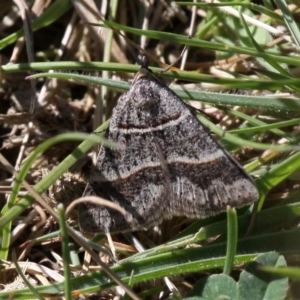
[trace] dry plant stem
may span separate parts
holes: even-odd
[[[13,182],[11,178],[10,180],[4,181],[0,183],[0,184],[3,183],[4,185],[5,186],[0,186],[0,194],[6,194],[11,193],[12,189],[11,187],[5,185],[5,183]],[[24,197],[27,193],[27,191],[22,190],[18,193],[18,197]]]
[[[35,231],[47,221],[47,217],[44,211],[40,206],[35,204],[34,207],[34,208],[29,214],[22,222],[23,223],[19,224],[13,229],[12,234],[11,243],[13,243],[24,231],[35,217],[38,215],[40,216],[40,221],[34,226],[32,230]]]
[[[27,33],[32,35],[32,32],[30,24],[31,24],[31,21],[29,17],[29,8],[28,8],[26,3],[22,0],[14,0],[15,3],[18,7],[20,11],[23,22],[23,23],[27,22],[24,25],[25,36]],[[23,36],[22,38],[18,39],[15,46],[13,50],[13,53],[11,57],[10,62],[16,62],[18,59],[20,53],[24,45],[25,40]],[[32,13],[36,16],[40,16],[43,11],[45,7],[44,8],[45,3],[42,1],[35,1],[31,9]],[[33,62],[33,55],[31,58]],[[31,32],[31,33],[29,33],[30,30]]]
[[[26,265],[27,267],[27,273],[35,276],[39,274],[40,275],[46,276],[50,278],[55,281],[59,282],[64,280],[64,277],[57,272],[45,266],[32,262],[28,262],[18,261],[19,266],[23,269]],[[9,272],[7,271],[15,270],[15,266],[14,263],[9,262],[5,262],[7,263],[4,263],[5,267],[5,271]]]
[[[31,122],[29,122],[27,128],[27,132],[24,137],[20,149],[18,157],[16,161],[15,168],[17,170],[19,170],[22,162],[25,150],[26,144],[28,143],[30,135],[30,132],[33,127],[33,123]]]
[[[182,299],[182,295],[181,297],[179,290],[177,288],[169,278],[165,276],[164,279],[163,277],[165,283],[170,291],[173,295],[177,296],[178,299]]]
[[[93,116],[93,131],[101,125],[106,119],[106,113],[105,109],[107,108],[107,98],[109,95],[109,88],[105,86],[101,86],[99,87],[94,87],[93,91],[94,93],[94,106],[95,108]],[[109,62],[111,59],[113,33],[114,32],[110,31],[106,33],[107,41],[105,45],[103,50],[102,61],[105,62]],[[110,4],[106,1],[102,1],[101,7],[100,14],[106,16],[110,8]],[[94,76],[101,76],[104,78],[108,78],[111,76],[111,72],[104,70],[101,72],[96,72]],[[96,145],[93,152],[93,163],[96,158],[96,153],[100,148]],[[113,11],[108,14],[112,17]],[[98,52],[95,56],[100,56]],[[110,50],[110,52],[107,51],[108,47]]]
[[[192,8],[192,15],[190,23],[189,32],[189,37],[193,36],[194,32],[194,29],[196,25],[197,9],[196,5],[195,7],[194,5]],[[183,54],[183,55],[180,67],[181,70],[184,70],[188,55],[189,50],[188,46],[186,50]],[[198,2],[195,0],[193,0],[193,2]]]
[[[25,1],[21,0],[14,0],[15,4],[19,7],[21,14],[21,15],[23,22],[24,33],[26,42],[26,46],[28,61],[29,63],[34,62],[34,56],[33,39],[33,35],[29,10]],[[30,112],[33,113],[36,99],[36,91],[35,80],[30,81],[31,87],[31,99]]]
[[[108,242],[108,243],[110,247],[110,249],[112,253],[114,258],[117,260],[116,251],[115,247],[113,243],[112,237],[111,237],[110,233],[107,233],[106,235]]]
[[[25,36],[26,37],[28,38],[31,34],[29,33],[31,29],[30,26],[30,20],[28,19],[29,15],[28,8],[26,4],[23,0],[14,0],[14,2],[18,7],[20,11],[22,20],[23,20],[23,24]],[[17,41],[17,42],[13,50],[13,52],[10,61],[11,62],[15,63],[18,59],[20,53],[24,45],[25,40],[24,36]],[[29,57],[28,56],[29,61],[31,61]]]
[[[12,63],[16,63],[18,59],[19,55],[20,54],[22,50],[24,45],[25,39],[26,38],[22,37],[18,39],[13,49],[12,54],[10,58],[10,62]]]
[[[33,231],[35,231],[40,227],[44,225],[42,224],[45,224],[47,220],[47,217],[41,206],[40,206],[36,204],[37,205],[34,205],[35,210],[37,211],[40,216],[41,220],[33,227]]]
[[[101,1],[101,5],[100,12],[101,15],[106,15],[106,14],[109,9],[109,1],[105,0],[107,1]]]
[[[126,213],[125,209],[108,200],[106,200],[100,197],[92,196],[85,196],[87,197],[82,197],[75,200],[67,207],[66,212],[66,218],[74,207],[80,203],[87,202],[93,203],[94,204],[108,207],[116,210],[125,215]]]
[[[161,20],[160,20],[164,9],[165,3],[162,3],[165,1],[156,1],[155,13],[153,15],[152,13],[152,18],[150,20],[149,29],[151,29],[155,28],[157,24],[159,24]],[[154,1],[152,0],[153,1],[149,1],[151,5],[150,8],[151,9]],[[153,11],[149,11],[150,14]],[[147,0],[145,0],[146,3]]]
[[[145,10],[145,14],[143,18],[142,30],[148,30],[149,28],[149,19],[152,6],[148,3],[150,2],[146,0],[143,0],[142,2],[144,6]],[[140,44],[141,48],[145,49],[145,48],[147,44],[147,37],[143,35],[140,38]]]
[[[44,225],[47,219],[45,212],[39,205],[34,205],[34,209],[23,219],[22,223],[18,224],[12,231],[11,244],[17,240],[28,226],[28,225],[32,223],[32,221],[35,217],[39,215],[40,216],[40,220],[37,225],[36,224],[33,228],[33,231],[36,231],[38,227]]]
[[[65,51],[66,46],[70,38],[70,36],[74,27],[75,22],[78,15],[74,12],[69,23],[68,24],[61,42],[60,48],[59,48],[56,56],[54,60],[55,61],[59,61]],[[46,80],[43,85],[39,94],[38,100],[37,100],[40,106],[45,106],[48,102],[49,101],[45,101],[46,97],[46,93],[49,91],[49,87],[51,86],[55,86],[57,82],[57,79],[46,79]],[[51,70],[48,71],[51,72]]]
[[[96,87],[94,88],[95,100],[94,104],[95,104],[94,116],[93,125],[93,129],[98,128],[107,118],[108,99],[110,98],[110,90],[107,86],[102,86],[98,88]],[[111,62],[111,56],[114,39],[114,32],[111,30],[107,30],[107,39],[103,50],[102,59],[103,62]],[[109,15],[111,19],[116,19],[117,13],[118,1],[103,1],[101,9],[101,15]],[[102,78],[111,78],[111,71],[106,70],[102,70],[101,75],[102,73]],[[95,58],[99,60],[100,56],[100,52],[95,52]],[[98,71],[96,75],[100,76]]]
[[[83,272],[81,273],[87,274],[89,271],[89,266],[91,262],[91,256],[89,252],[85,251],[83,262],[82,270]]]

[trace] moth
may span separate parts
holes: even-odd
[[[148,68],[142,66],[129,91],[120,97],[112,115],[109,127],[105,137],[117,143],[117,148],[107,148],[102,146],[97,157],[97,162],[92,171],[88,183],[84,192],[84,196],[91,195],[98,196],[111,201],[123,207],[126,212],[125,216],[115,210],[86,202],[81,204],[79,208],[79,223],[82,231],[89,233],[113,233],[140,230],[151,226],[173,216],[185,216],[189,218],[205,218],[225,211],[227,206],[239,207],[252,203],[258,199],[258,191],[252,179],[236,161],[217,142],[212,136],[207,128],[198,120],[189,107],[173,91],[154,76]]]

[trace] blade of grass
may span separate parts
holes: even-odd
[[[204,91],[191,91],[180,89],[174,89],[177,95],[183,99],[187,99],[191,100],[200,101],[207,103],[221,105],[235,105],[249,107],[254,107],[262,109],[272,109],[276,111],[281,110],[299,111],[300,107],[300,102],[298,98],[294,98],[266,97],[243,95],[224,94]],[[50,77],[64,79],[70,79],[91,84],[95,84],[104,85],[122,90],[128,90],[130,86],[128,83],[121,81],[110,80],[75,74],[55,73],[43,73],[32,76],[36,78],[41,77]],[[180,71],[175,73],[181,76],[174,76],[183,80],[199,81],[200,77],[203,82],[208,80],[202,78],[200,74],[193,72]],[[159,73],[159,68],[151,68],[155,73]],[[164,75],[169,76],[173,73],[166,72]],[[213,78],[211,82],[216,82]],[[241,81],[236,78],[236,82]],[[291,81],[296,82],[296,79]],[[217,81],[220,83],[221,79]],[[171,78],[174,78],[173,74]],[[136,66],[137,69],[140,68]]]
[[[234,259],[236,252],[238,237],[238,230],[237,215],[235,209],[233,208],[228,207],[227,212],[227,246],[225,264],[223,270],[223,274],[227,275],[229,276],[231,272],[233,267]]]
[[[64,208],[62,204],[57,205],[57,211],[59,218],[60,233],[61,237],[62,251],[63,256],[64,274],[65,281],[64,282],[64,296],[66,300],[70,300],[72,299],[70,278],[71,280],[70,259],[69,238],[67,231],[66,225],[65,212]]]
[[[300,35],[299,26],[295,21],[287,5],[286,1],[282,0],[274,0],[279,9],[281,10],[284,21],[289,30],[289,32],[293,37],[293,38],[297,45],[298,49],[300,48]]]
[[[133,284],[167,276],[170,274],[177,275],[184,273],[190,273],[203,271],[223,267],[225,263],[225,243],[218,244],[201,247],[189,248],[181,250],[174,250],[168,253],[161,254],[147,258],[143,258],[126,264],[124,260],[121,265],[112,267],[112,269],[125,283],[130,281],[132,269],[134,272]],[[278,251],[282,253],[299,253],[299,248],[298,241],[300,237],[300,229],[283,231],[270,234],[241,239],[238,244],[238,251],[234,261],[234,265],[243,264],[250,261],[259,254],[268,251]],[[86,275],[71,279],[72,290],[76,291],[76,295],[94,292],[115,286],[115,283],[110,281],[104,271],[100,271]],[[64,290],[64,283],[57,283],[47,286],[37,287],[38,292],[42,294],[56,295]],[[14,299],[24,299],[32,297],[31,292],[27,290],[14,291]],[[11,294],[3,291],[0,295],[0,299],[6,299]]]

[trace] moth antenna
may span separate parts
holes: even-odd
[[[177,59],[170,65],[169,65],[161,71],[160,70],[160,74],[162,74],[166,72],[172,68],[173,68],[176,63],[182,58],[187,49],[187,46],[185,45],[181,53]],[[145,69],[149,70],[149,64],[148,57],[145,55],[144,55],[140,58],[140,62],[141,68],[145,68]]]
[[[187,46],[185,45],[181,53],[177,59],[170,65],[166,68],[161,71],[160,70],[160,74],[164,73],[171,69],[183,56],[186,50],[187,50]]]

